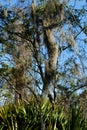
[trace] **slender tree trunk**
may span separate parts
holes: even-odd
[[[48,29],[45,31],[44,32],[44,38],[48,53],[48,60],[46,64],[45,62],[45,75],[43,88],[43,92],[47,91],[49,86],[53,79],[55,74],[57,62],[58,54],[58,46],[55,42],[52,30]]]
[[[21,84],[17,83],[15,89],[16,89],[15,92],[15,103],[17,103],[22,100],[23,96],[23,85],[20,83]]]

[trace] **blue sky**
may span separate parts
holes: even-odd
[[[75,4],[76,8],[81,8],[83,6],[87,6],[87,4],[86,0],[70,0],[70,4],[74,6]],[[16,4],[18,0],[0,0],[0,4],[2,4],[6,6],[8,5],[12,5]],[[33,0],[28,0],[28,2],[32,1]],[[21,0],[19,0],[19,1],[20,1]],[[25,0],[25,1],[26,1],[27,0]],[[36,0],[36,1],[37,1],[38,0]]]
[[[73,6],[75,6],[75,8],[81,8],[83,6],[87,6],[87,4],[86,0],[70,0],[70,4]]]
[[[18,6],[19,2],[19,1],[23,1],[21,0],[0,0],[0,4],[5,6],[5,7],[9,6],[8,7],[16,5]],[[31,0],[26,0],[28,1],[24,0],[28,3],[26,4],[29,4]]]

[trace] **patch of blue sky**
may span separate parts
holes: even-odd
[[[5,7],[9,8],[10,7],[16,6],[17,7],[23,7],[27,5],[30,5],[32,1],[33,0],[0,0],[0,4],[4,6]]]
[[[0,5],[7,7],[11,6],[15,4],[16,4],[17,0],[0,0]]]
[[[70,0],[69,5],[71,5],[75,8],[78,9],[76,8],[81,9],[84,5],[84,7],[87,6],[87,1],[85,0]]]
[[[8,54],[3,54],[0,58],[0,63],[1,61],[0,69],[4,63],[5,64],[11,67],[15,66],[15,64],[13,60],[12,61],[12,56],[11,56]]]

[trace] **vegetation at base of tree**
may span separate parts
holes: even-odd
[[[27,105],[24,103],[20,101],[18,105],[11,104],[0,107],[0,130],[40,130],[42,126],[44,128],[42,129],[49,130],[86,130],[87,128],[87,120],[83,117],[82,112],[82,108],[79,106],[75,104],[74,103],[71,107],[70,105],[67,111],[65,111],[63,106],[55,105],[53,106],[51,102],[46,98],[42,99],[42,104],[37,103],[34,98],[35,97],[31,97],[31,99],[29,101],[29,105]]]

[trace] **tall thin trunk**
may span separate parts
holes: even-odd
[[[48,87],[53,79],[55,74],[57,62],[58,54],[58,45],[56,44],[54,39],[52,30],[48,29],[45,31],[44,32],[44,38],[48,53],[48,60],[46,65],[45,63],[45,76],[44,81],[43,92],[45,92],[48,88]]]
[[[15,87],[15,103],[18,103],[21,99],[22,101],[23,93],[23,87],[21,83],[19,84],[18,82]]]

